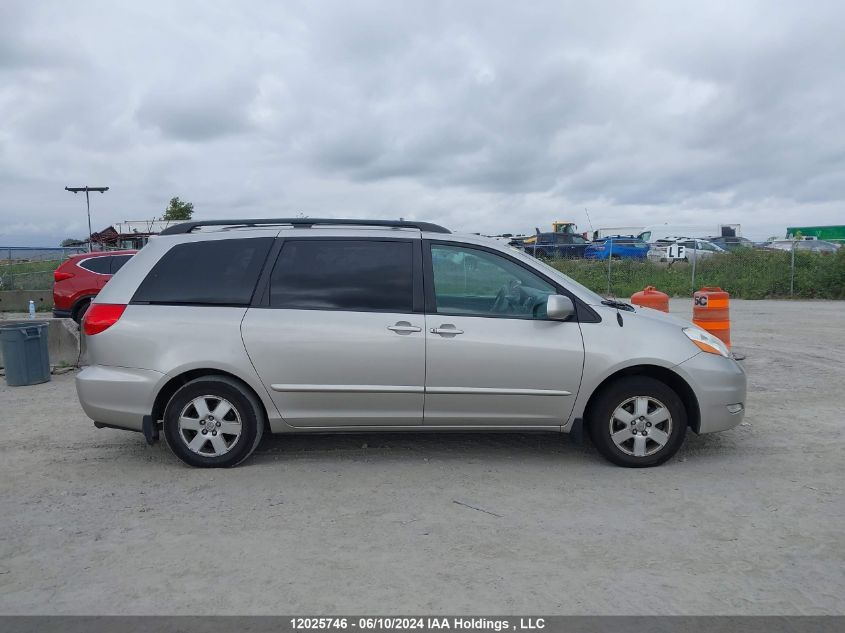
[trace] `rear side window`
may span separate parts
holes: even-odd
[[[99,256],[83,260],[83,261],[78,264],[80,267],[95,273],[110,275],[111,260],[112,258],[108,256]]]
[[[250,301],[273,238],[263,238],[212,240],[180,244],[173,247],[158,261],[136,291],[132,301],[136,303],[205,305],[248,305]]]
[[[628,239],[623,239],[621,240],[614,240],[613,243],[616,246],[631,248],[643,248],[647,247],[647,244],[643,242],[638,240]]]
[[[399,241],[331,240],[295,240],[285,242],[273,271],[270,284],[270,305],[274,308],[360,311],[413,312],[413,260],[411,243]]]
[[[110,274],[114,274],[127,262],[128,262],[132,255],[117,255],[107,258],[111,260]]]

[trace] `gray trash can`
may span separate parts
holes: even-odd
[[[48,322],[31,322],[0,325],[0,340],[5,368],[7,385],[11,386],[34,385],[51,380],[48,346]]]

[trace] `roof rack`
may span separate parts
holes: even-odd
[[[188,234],[198,228],[208,226],[227,226],[250,227],[269,225],[288,224],[298,228],[310,228],[317,225],[366,226],[373,226],[399,228],[413,228],[423,231],[437,233],[451,233],[451,231],[439,225],[431,223],[400,220],[331,219],[327,218],[260,218],[256,219],[244,219],[193,221],[180,223],[169,227],[161,231],[160,235]]]

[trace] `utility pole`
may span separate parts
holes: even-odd
[[[90,203],[89,192],[94,191],[103,193],[109,190],[109,187],[91,187],[87,186],[81,187],[67,187],[66,185],[65,190],[75,194],[84,191],[86,194],[86,201],[89,233],[88,238],[88,251],[92,252],[92,241],[91,237],[92,233],[92,229],[90,211]]]

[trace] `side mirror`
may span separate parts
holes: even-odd
[[[549,319],[562,321],[575,314],[575,306],[570,298],[562,295],[549,295],[547,299],[547,316]]]

